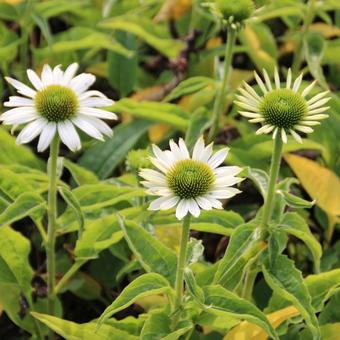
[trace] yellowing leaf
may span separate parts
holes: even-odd
[[[230,331],[222,340],[246,340],[250,339],[255,340],[265,340],[269,338],[266,332],[258,326],[251,323],[247,321],[244,321]],[[290,306],[267,315],[268,320],[275,329],[282,323],[288,319],[295,316],[299,315],[299,311],[293,306]]]
[[[154,21],[156,23],[164,21],[171,19],[177,19],[183,16],[184,15],[188,12],[192,5],[192,0],[166,0],[157,15],[155,16]]]
[[[326,23],[319,22],[312,25],[311,24],[310,30],[314,32],[317,32],[321,34],[326,38],[339,37],[340,35],[340,28],[326,24]]]
[[[316,200],[316,204],[329,214],[332,215],[340,215],[340,179],[335,173],[313,161],[306,158],[291,154],[285,154],[284,158],[296,175],[305,189],[312,199]]]
[[[167,124],[157,124],[149,128],[149,137],[151,142],[156,144],[160,142],[167,134],[171,129],[171,127]]]

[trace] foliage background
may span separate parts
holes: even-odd
[[[0,6],[0,92],[4,101],[12,94],[3,77],[9,75],[27,82],[25,70],[30,67],[39,71],[44,63],[66,65],[77,60],[82,71],[94,73],[98,78],[94,87],[117,101],[112,108],[122,119],[114,127],[114,137],[100,144],[82,136],[83,150],[75,155],[63,149],[65,171],[61,180],[72,188],[82,207],[86,229],[80,240],[76,242],[79,225],[76,214],[60,201],[57,271],[60,278],[75,264],[81,268],[63,288],[61,302],[64,319],[82,323],[97,318],[126,285],[143,271],[141,264],[132,254],[119,227],[115,212],[119,210],[124,217],[141,223],[150,217],[152,222],[143,226],[173,251],[178,249],[179,224],[164,213],[151,218],[141,207],[145,194],[137,185],[135,172],[125,164],[125,158],[131,149],[148,147],[152,141],[166,148],[169,138],[184,135],[191,148],[196,139],[209,125],[212,104],[219,84],[221,65],[226,35],[220,24],[198,0],[84,0],[78,1],[50,0],[46,1],[1,1]],[[262,197],[252,180],[268,168],[273,144],[267,136],[255,136],[253,126],[239,117],[233,104],[235,91],[243,80],[252,82],[254,69],[265,68],[272,72],[276,65],[284,71],[290,66],[299,45],[307,4],[297,0],[255,1],[260,9],[239,34],[223,126],[216,139],[216,144],[227,144],[231,149],[227,164],[245,167],[244,174],[248,179],[241,184],[242,194],[226,204],[226,210],[220,215],[203,214],[203,219],[193,225],[192,235],[203,242],[205,249],[201,262],[196,264],[196,273],[212,266],[224,253],[233,230],[245,220],[251,219],[262,203]],[[316,16],[301,47],[306,82],[317,78],[320,87],[332,89],[330,116],[302,145],[292,142],[285,146],[281,177],[297,178],[302,186],[293,185],[290,191],[307,199],[316,199],[316,206],[309,210],[299,209],[299,216],[307,222],[312,232],[322,245],[321,272],[339,269],[340,259],[339,227],[340,204],[340,102],[339,98],[340,4],[335,0],[318,1]],[[32,318],[27,312],[32,293],[38,311],[44,311],[45,281],[45,260],[41,246],[41,239],[32,221],[39,227],[45,223],[42,212],[47,187],[46,166],[47,154],[36,154],[34,143],[27,147],[17,145],[7,129],[0,127],[0,210],[7,213],[0,218],[0,338],[27,338],[32,327]],[[313,272],[312,256],[305,244],[295,237],[290,237],[287,253],[306,277]],[[163,303],[160,296],[138,300],[133,306],[118,313],[117,319],[135,316]],[[266,308],[272,292],[260,276],[255,284],[254,299],[258,306]],[[334,294],[319,317],[323,324],[340,321],[339,311],[331,308],[338,303],[340,295]],[[217,326],[211,333],[207,327],[205,338],[218,339],[224,336]],[[287,307],[278,317],[281,321],[291,318],[297,312]],[[23,209],[8,211],[8,206],[20,198],[25,204]],[[293,324],[289,329],[290,339],[301,330]],[[137,334],[143,318],[131,320]],[[326,289],[336,289],[339,280]],[[226,339],[236,338],[237,334],[229,333]],[[111,324],[119,330],[125,327]]]

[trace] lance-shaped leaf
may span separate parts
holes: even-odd
[[[124,309],[132,304],[137,300],[144,297],[152,295],[156,295],[171,292],[172,288],[170,286],[169,282],[162,276],[158,274],[154,273],[149,273],[142,275],[133,281],[127,286],[124,289],[111,305],[107,307],[100,317],[98,321],[98,328],[109,318],[116,313]]]
[[[76,164],[67,159],[64,159],[64,167],[68,169],[76,183],[80,186],[80,185],[91,184],[95,184],[99,182],[98,178],[97,177],[92,171],[88,170],[83,167]]]
[[[256,224],[254,221],[240,226],[234,231],[225,254],[221,260],[217,269],[214,279],[214,283],[219,284],[228,289],[233,290],[240,282],[247,263],[256,256],[258,256],[265,247],[265,244],[257,238],[257,231],[255,230]]]
[[[307,325],[311,331],[314,339],[319,339],[320,335],[320,332],[317,319],[315,315],[315,312],[312,306],[312,300],[301,274],[296,268],[293,261],[289,260],[285,255],[278,255],[273,263],[269,263],[269,259],[265,259],[262,269],[265,279],[267,283],[275,293],[284,299],[290,301],[298,309],[305,320]]]
[[[267,197],[266,196],[266,193],[268,189],[268,185],[269,179],[267,174],[264,170],[255,168],[248,167],[246,168],[247,172],[247,177],[251,180],[252,180],[255,185],[260,192],[263,198]]]
[[[202,289],[197,283],[193,273],[191,269],[188,266],[184,271],[184,277],[186,285],[186,288],[191,296],[200,304],[204,304],[205,299],[203,290]]]
[[[239,297],[235,294],[231,292],[219,285],[214,285],[210,286],[203,287],[205,298],[206,311],[218,315],[224,315],[243,320],[246,320],[255,324],[259,326],[265,330],[273,339],[278,339],[274,329],[264,314],[253,304],[246,300]]]
[[[120,226],[124,233],[125,238],[130,248],[146,271],[158,273],[162,275],[166,278],[173,284],[175,280],[175,276],[177,264],[177,258],[175,253],[161,243],[154,237],[139,225],[137,223],[130,221],[124,221],[120,218]]]
[[[292,194],[287,191],[283,190],[278,190],[278,194],[282,195],[283,198],[287,205],[291,207],[296,209],[303,208],[310,208],[315,204],[315,200],[313,201],[308,201],[301,198]]]
[[[304,242],[312,253],[314,259],[316,272],[318,272],[320,267],[320,259],[322,255],[322,250],[321,246],[314,236],[311,232],[305,220],[300,216],[296,213],[288,213],[284,215],[284,216],[279,226],[279,230],[283,230],[288,233],[298,238]]]
[[[115,339],[133,340],[137,340],[139,337],[132,335],[125,331],[114,327],[110,325],[105,324],[98,330],[96,330],[96,323],[92,322],[80,324],[66,320],[61,319],[50,315],[33,312],[32,315],[38,320],[47,326],[55,332],[62,337],[66,339],[79,340],[91,339],[92,340]]]
[[[82,212],[80,204],[78,200],[71,190],[64,186],[57,187],[59,192],[68,206],[72,209],[76,216],[79,224],[79,235],[80,237],[82,233],[84,229],[84,227],[85,221],[83,212]]]
[[[146,321],[143,327],[140,337],[141,340],[175,340],[180,339],[181,335],[185,334],[193,328],[193,324],[188,321],[183,321],[179,322],[175,330],[171,329],[172,320],[166,312],[157,310],[159,311],[152,312]]]
[[[14,202],[9,205],[0,216],[0,227],[10,224],[23,218],[27,216],[34,215],[39,211],[43,211],[46,204],[42,197],[37,194],[28,192],[30,193],[24,193],[20,195],[16,198]]]

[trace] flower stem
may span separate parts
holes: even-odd
[[[308,32],[310,26],[314,19],[315,15],[316,0],[309,0],[308,4],[307,13],[306,13],[303,25],[301,35],[300,33],[299,38],[295,51],[292,66],[292,70],[293,74],[295,74],[299,71],[301,64],[303,56],[303,41],[305,36]]]
[[[260,225],[261,236],[262,240],[266,238],[268,233],[267,230],[268,223],[272,217],[272,213],[274,201],[276,181],[278,176],[281,159],[283,143],[282,142],[280,131],[277,132],[274,142],[274,148],[272,156],[269,177],[269,181],[267,193],[264,204],[263,211],[262,221]]]
[[[46,246],[47,260],[48,290],[48,310],[50,315],[55,315],[55,252],[56,230],[57,206],[57,164],[59,148],[59,139],[57,135],[56,135],[53,140],[50,147],[50,155],[48,163],[49,186],[48,197],[48,221],[47,242]]]
[[[175,328],[178,322],[179,316],[180,315],[179,310],[181,306],[183,297],[183,278],[185,266],[187,246],[189,238],[190,228],[190,214],[187,214],[183,221],[182,228],[182,233],[181,237],[180,250],[177,267],[175,287],[174,317],[173,324],[173,328]]]
[[[214,140],[218,132],[221,115],[223,114],[224,104],[227,85],[232,63],[233,51],[236,39],[237,33],[236,29],[228,27],[228,34],[226,48],[225,53],[222,82],[221,86],[217,93],[214,104],[212,118],[212,125],[209,134],[209,140],[212,141]]]

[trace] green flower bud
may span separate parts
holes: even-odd
[[[136,150],[132,150],[128,153],[126,161],[127,168],[133,170],[138,170],[141,168],[147,168],[152,166],[152,164],[149,159],[150,154],[148,150],[146,149],[138,149]]]
[[[217,10],[219,10],[226,21],[230,23],[241,23],[245,20],[249,18],[252,14],[254,10],[254,4],[252,0],[216,0],[216,4]]]

